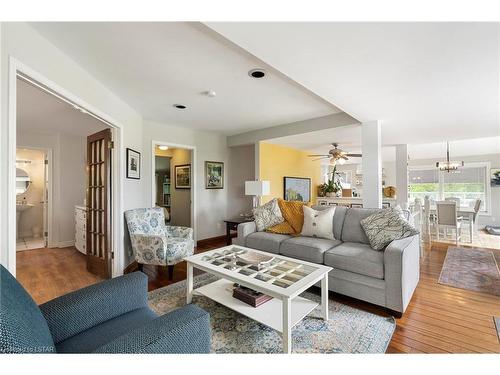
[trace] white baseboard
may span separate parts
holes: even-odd
[[[58,242],[56,247],[61,248],[70,247],[75,245],[75,240],[71,240],[67,241],[62,241]]]

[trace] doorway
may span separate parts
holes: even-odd
[[[86,245],[78,241],[77,208],[87,209],[86,195],[87,185],[87,136],[107,128],[115,142],[104,145],[110,156],[107,175],[109,182],[109,214],[107,220],[109,230],[106,236],[110,253],[109,271],[105,278],[123,274],[122,255],[123,244],[118,241],[122,234],[120,214],[121,171],[117,167],[120,163],[121,126],[113,125],[72,95],[20,63],[13,60],[11,64],[11,77],[9,109],[9,132],[13,140],[13,149],[9,150],[9,163],[13,168],[9,180],[9,195],[12,199],[8,211],[9,219],[16,215],[18,206],[24,203],[30,210],[37,205],[37,221],[32,225],[23,225],[23,239],[31,234],[30,238],[44,238],[36,244],[23,246],[25,251],[20,251],[16,224],[9,228],[8,247],[8,268],[23,284],[37,285],[39,290],[35,300],[40,303],[44,301],[102,280],[104,276],[93,274],[87,270]],[[15,161],[35,159],[18,157],[17,150],[44,150],[44,191],[42,200],[28,195],[36,189],[26,186],[26,192],[20,192],[22,179],[31,184],[31,178],[18,171],[21,164],[30,164]],[[40,110],[50,114],[49,121],[41,115]],[[60,261],[77,260],[69,266]],[[44,272],[43,278],[37,276],[36,272]],[[40,228],[39,211],[43,211]],[[83,237],[87,237],[85,222]],[[73,276],[78,274],[77,281]]]
[[[153,171],[152,192],[152,206],[163,207],[167,225],[182,226],[193,228],[193,198],[194,194],[193,175],[193,164],[194,150],[189,148],[176,145],[170,145],[159,143],[153,143],[153,152],[152,159]]]
[[[49,207],[48,203],[52,198],[50,182],[50,170],[52,150],[40,148],[18,148],[16,150],[16,252],[48,247],[49,240],[48,236],[49,232]]]

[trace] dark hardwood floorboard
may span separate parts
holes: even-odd
[[[396,320],[397,325],[395,333],[386,353],[500,353],[500,345],[492,318],[493,315],[500,316],[500,297],[437,284],[448,246],[453,246],[442,243],[435,243],[431,245],[424,245],[425,256],[421,263],[421,276],[419,284],[405,314],[401,318]],[[74,248],[64,249],[41,249],[18,252],[17,257],[18,267],[17,272],[18,278],[38,304],[42,303],[58,296],[100,281],[100,277],[90,274],[85,267],[85,257]],[[143,271],[149,276],[149,291],[186,279],[186,266],[183,262],[175,266],[173,280],[169,280],[166,267],[144,266]],[[331,292],[329,298],[383,316],[389,316],[383,308]],[[196,253],[211,250],[225,245],[224,241],[212,241],[197,248]],[[195,270],[195,274],[202,272]]]

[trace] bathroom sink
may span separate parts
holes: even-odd
[[[35,206],[32,204],[16,204],[16,241],[19,237],[19,225],[20,217],[22,213],[23,212]]]

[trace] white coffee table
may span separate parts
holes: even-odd
[[[187,304],[191,303],[193,294],[203,295],[237,312],[261,323],[282,333],[284,353],[291,353],[291,329],[320,304],[299,296],[304,291],[321,280],[321,310],[323,319],[328,321],[328,272],[333,268],[322,265],[260,251],[236,245],[231,245],[185,258],[187,265]],[[275,298],[255,308],[231,296],[234,282]],[[274,260],[260,268],[236,261],[235,256],[247,252],[254,252],[274,256]],[[206,272],[217,276],[222,279],[193,290],[193,268],[197,268]]]

